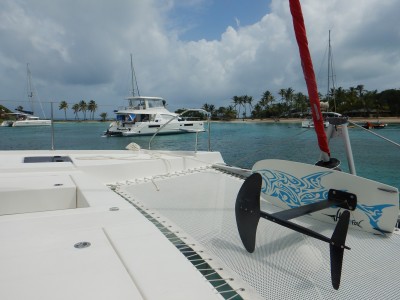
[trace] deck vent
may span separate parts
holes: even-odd
[[[74,245],[75,248],[80,249],[86,248],[91,246],[91,243],[89,242],[83,241],[85,242],[79,242]]]
[[[34,156],[30,157],[24,157],[24,163],[35,163],[54,162],[72,162],[71,158],[68,156]]]

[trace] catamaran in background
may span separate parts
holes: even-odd
[[[205,131],[204,126],[204,121],[192,120],[186,119],[175,113],[170,112],[165,108],[166,102],[163,98],[157,97],[151,97],[133,96],[127,98],[128,102],[128,106],[115,112],[116,114],[116,120],[109,125],[109,127],[105,133],[106,136],[127,136],[148,135],[152,135],[159,131],[160,134],[196,133]]]
[[[195,133],[204,132],[204,122],[197,120],[191,120],[180,115],[166,110],[166,102],[163,98],[157,97],[145,97],[141,96],[138,87],[131,54],[131,67],[132,89],[132,96],[127,98],[128,105],[115,111],[116,116],[116,120],[110,124],[105,134],[107,136],[130,136],[162,134]],[[187,111],[204,111],[200,110],[191,109]],[[137,92],[138,96],[135,95],[135,85]]]
[[[258,161],[251,170],[226,165],[220,153],[209,151],[168,151],[144,150],[134,144],[128,145],[127,150],[60,150],[0,151],[0,158],[0,299],[290,299],[398,299],[400,292],[398,281],[400,262],[397,258],[400,247],[400,232],[397,225],[399,214],[399,192],[397,188],[357,176],[347,129],[348,120],[342,117],[330,119],[331,124],[327,131],[334,130],[334,125],[341,125],[351,175],[338,170],[339,160],[332,157],[324,128],[299,0],[289,0],[303,69],[311,104],[321,157],[316,165],[272,159]]]
[[[29,64],[27,64],[27,79],[28,97],[28,101],[31,106],[31,111],[27,111],[20,108],[16,109],[17,113],[10,113],[7,115],[13,116],[13,120],[6,120],[2,122],[1,126],[10,127],[15,127],[38,126],[51,126],[51,120],[47,119],[41,119],[34,115],[35,99],[35,91],[33,87],[32,81],[32,77],[31,72],[29,68]],[[38,101],[41,107],[40,99]],[[43,115],[45,115],[43,109],[42,110]]]

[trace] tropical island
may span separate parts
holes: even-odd
[[[248,95],[232,96],[230,105],[217,107],[211,103],[204,103],[202,108],[210,113],[212,120],[228,121],[241,120],[268,120],[272,121],[303,118],[310,114],[310,108],[308,96],[289,87],[278,91],[279,98],[276,98],[271,91],[267,90],[262,94],[260,99],[256,102],[253,97]],[[320,93],[321,109],[327,111],[334,111],[353,118],[373,119],[386,117],[395,118],[400,118],[400,89],[390,89],[379,92],[376,90],[371,91],[364,89],[364,85],[357,85],[356,87],[331,89],[329,94],[324,96]],[[82,100],[77,103],[71,104],[64,100],[58,103],[58,109],[64,111],[64,121],[80,121],[99,120],[99,118],[95,118],[95,114],[98,110],[98,104],[93,100],[88,101]],[[12,111],[4,106],[0,105],[0,121],[13,118]],[[196,118],[205,119],[205,115],[197,112],[189,112],[186,116]],[[109,120],[107,112],[101,112],[98,116],[102,122]],[[67,118],[67,112],[70,108],[74,115],[73,119]],[[181,113],[187,109],[182,107],[174,112]],[[23,106],[17,106],[16,111],[23,111]]]
[[[202,108],[210,113],[213,120],[224,120],[228,121],[238,119],[259,119],[257,120],[269,119],[274,120],[292,118],[303,118],[310,113],[309,97],[301,92],[296,92],[291,88],[279,90],[280,99],[276,99],[270,91],[266,90],[261,97],[259,101],[255,103],[252,96],[245,95],[232,97],[232,104],[226,107],[216,108],[214,104],[207,103],[203,104]],[[341,87],[331,90],[329,94],[325,96],[319,94],[321,105],[321,109],[327,111],[334,111],[350,117],[367,118],[396,117],[400,117],[400,90],[396,89],[391,89],[380,92],[376,90],[372,91],[365,90],[363,85],[360,85],[346,89]],[[199,114],[193,113],[192,116],[201,117]],[[177,114],[186,109],[178,109]]]

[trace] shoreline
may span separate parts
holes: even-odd
[[[300,123],[305,119],[301,118],[282,118],[277,121],[273,119],[269,118],[261,119],[255,119],[247,118],[245,119],[221,120],[213,120],[209,121],[217,123],[219,122],[230,123]],[[353,118],[349,118],[351,122],[357,123],[374,122],[378,122],[385,124],[396,124],[396,123],[400,124],[400,117],[382,117],[378,119],[376,118],[371,118],[355,117]],[[57,119],[59,120],[54,120],[54,123],[107,123],[115,121],[113,120],[103,120],[105,121],[99,120],[63,120]],[[0,121],[4,121],[1,118]]]
[[[282,118],[277,121],[273,119],[267,118],[269,119],[252,119],[248,118],[250,119],[237,119],[228,121],[218,120],[213,120],[210,122],[215,122],[238,123],[300,123],[305,119],[299,118]],[[349,118],[349,120],[355,123],[376,122],[380,121],[378,122],[385,124],[392,124],[399,123],[400,125],[400,117],[383,117],[379,118],[379,120],[376,118],[371,118],[355,117],[353,118]]]

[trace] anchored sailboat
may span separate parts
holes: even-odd
[[[32,76],[28,63],[27,66],[27,91],[28,101],[31,107],[31,111],[24,110],[21,108],[17,108],[15,113],[9,114],[15,116],[15,120],[9,120],[3,121],[2,126],[13,127],[41,126],[51,126],[51,120],[47,119],[41,119],[37,116],[34,115],[35,103],[35,92],[33,86],[32,80]],[[42,112],[44,116],[44,112],[42,108]],[[39,102],[39,103],[41,107],[41,103]]]

